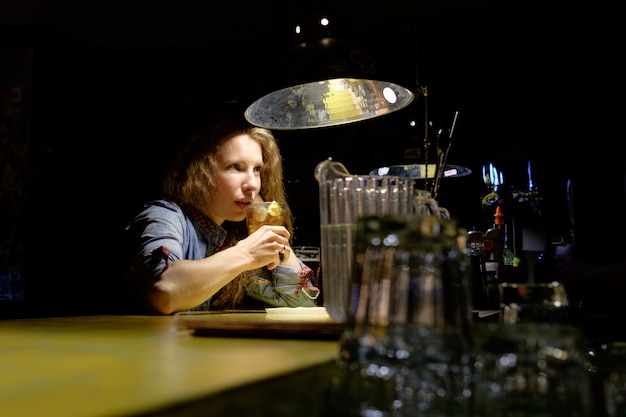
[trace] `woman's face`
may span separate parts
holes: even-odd
[[[242,221],[245,217],[245,207],[256,198],[260,190],[261,184],[260,171],[263,164],[262,149],[259,143],[246,134],[241,134],[224,141],[216,154],[217,166],[217,187],[214,193],[212,201],[204,210],[209,217],[219,225],[225,220],[234,221]]]

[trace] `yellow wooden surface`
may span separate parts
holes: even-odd
[[[103,416],[120,416],[147,413],[217,395],[228,390],[331,362],[338,356],[338,341],[330,341],[246,338],[196,337],[176,327],[172,316],[88,316],[33,319],[0,320],[0,416],[92,417]]]

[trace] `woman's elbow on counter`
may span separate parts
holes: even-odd
[[[157,282],[149,289],[146,295],[148,307],[155,313],[165,315],[174,314],[177,310],[174,301],[174,297],[172,289],[162,283]]]

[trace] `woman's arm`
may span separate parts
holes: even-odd
[[[252,298],[274,307],[311,307],[316,306],[316,301],[321,291],[313,285],[312,280],[314,273],[309,267],[298,261],[299,265],[296,269],[290,266],[282,265],[272,271],[261,270],[261,273],[255,275],[253,279],[246,284],[245,289],[247,295]]]
[[[197,244],[194,228],[188,222],[178,206],[163,201],[150,204],[133,222],[128,229],[131,246],[135,254],[130,271],[129,276],[137,290],[151,311],[161,314],[169,314],[195,307],[210,298],[219,290],[242,272],[266,266],[273,270],[280,262],[279,252],[286,246],[282,261],[288,264],[293,262],[295,257],[288,247],[290,234],[283,226],[264,226],[256,232],[232,246],[205,257],[205,247]]]
[[[203,259],[193,260],[180,259],[174,262],[162,272],[159,278],[147,291],[147,296],[150,307],[161,314],[167,314],[195,307],[205,301],[242,272],[267,266],[270,270],[275,268],[280,262],[279,252],[283,250],[283,244],[286,248],[283,255],[283,263],[288,264],[293,263],[295,257],[287,246],[289,242],[289,234],[283,226],[264,226],[256,232],[239,242],[234,246],[223,250]]]

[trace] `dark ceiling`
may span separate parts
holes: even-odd
[[[215,42],[226,43],[254,53],[266,51],[272,45],[263,45],[263,41],[279,36],[288,37],[290,26],[308,12],[317,11],[331,12],[350,22],[351,30],[364,30],[376,32],[384,38],[392,34],[388,32],[395,25],[395,32],[407,31],[406,25],[413,25],[415,19],[445,13],[464,13],[479,9],[485,10],[515,6],[515,0],[388,0],[382,2],[365,4],[355,0],[302,0],[230,1],[182,0],[176,1],[118,0],[86,1],[76,0],[7,0],[0,5],[0,25],[17,26],[41,25],[57,30],[75,38],[107,48],[119,50],[196,42]]]
[[[461,110],[451,161],[477,170],[486,162],[519,163],[524,174],[526,160],[534,158],[552,163],[574,149],[572,143],[590,143],[580,124],[583,120],[596,129],[595,120],[611,120],[610,116],[589,113],[603,108],[611,72],[618,57],[621,26],[613,23],[620,15],[602,2],[572,2],[561,0],[389,0],[372,3],[355,0],[269,0],[265,1],[151,0],[8,0],[0,3],[0,26],[3,36],[0,45],[29,44],[23,33],[30,33],[53,50],[61,41],[76,45],[73,63],[64,63],[52,53],[51,60],[62,76],[77,84],[81,78],[94,83],[81,89],[95,103],[73,107],[74,115],[82,111],[77,136],[93,125],[107,127],[92,133],[139,149],[127,152],[134,168],[143,170],[135,154],[155,158],[138,138],[167,143],[181,120],[194,107],[206,108],[217,103],[238,101],[250,94],[273,62],[302,39],[291,33],[295,22],[312,29],[311,18],[325,12],[335,18],[331,35],[353,39],[376,51],[379,60],[393,69],[403,84],[414,91],[426,85],[429,90],[429,115],[435,129],[449,126],[454,111]],[[282,141],[285,153],[298,153],[297,168],[304,167],[307,179],[316,161],[331,155],[347,160],[357,173],[391,162],[404,163],[401,151],[392,150],[390,145],[407,148],[395,123],[391,128],[373,123],[374,127],[345,131],[344,142],[320,137],[310,141]],[[423,100],[418,100],[409,117],[421,116]],[[363,142],[385,145],[365,154]],[[87,70],[83,57],[93,54],[99,57]],[[414,144],[420,141],[422,131],[405,136]],[[316,143],[315,147],[303,153],[302,143]],[[308,165],[299,158],[309,157]]]
[[[0,26],[6,42],[15,42],[13,29],[33,29],[61,36],[90,47],[123,54],[138,63],[147,57],[159,57],[163,65],[172,60],[207,78],[220,80],[220,86],[239,84],[242,90],[250,87],[269,64],[300,40],[291,34],[295,23],[309,24],[309,18],[325,12],[336,18],[332,35],[352,38],[377,51],[379,57],[392,63],[401,78],[412,84],[430,84],[439,89],[464,88],[471,81],[473,93],[483,88],[490,89],[497,79],[560,72],[575,63],[577,50],[588,42],[612,11],[602,9],[602,3],[573,4],[562,0],[392,0],[365,3],[357,0],[301,0],[231,1],[183,0],[178,1],[118,0],[83,1],[79,0],[5,0],[0,5]],[[223,90],[222,95],[233,94]]]

